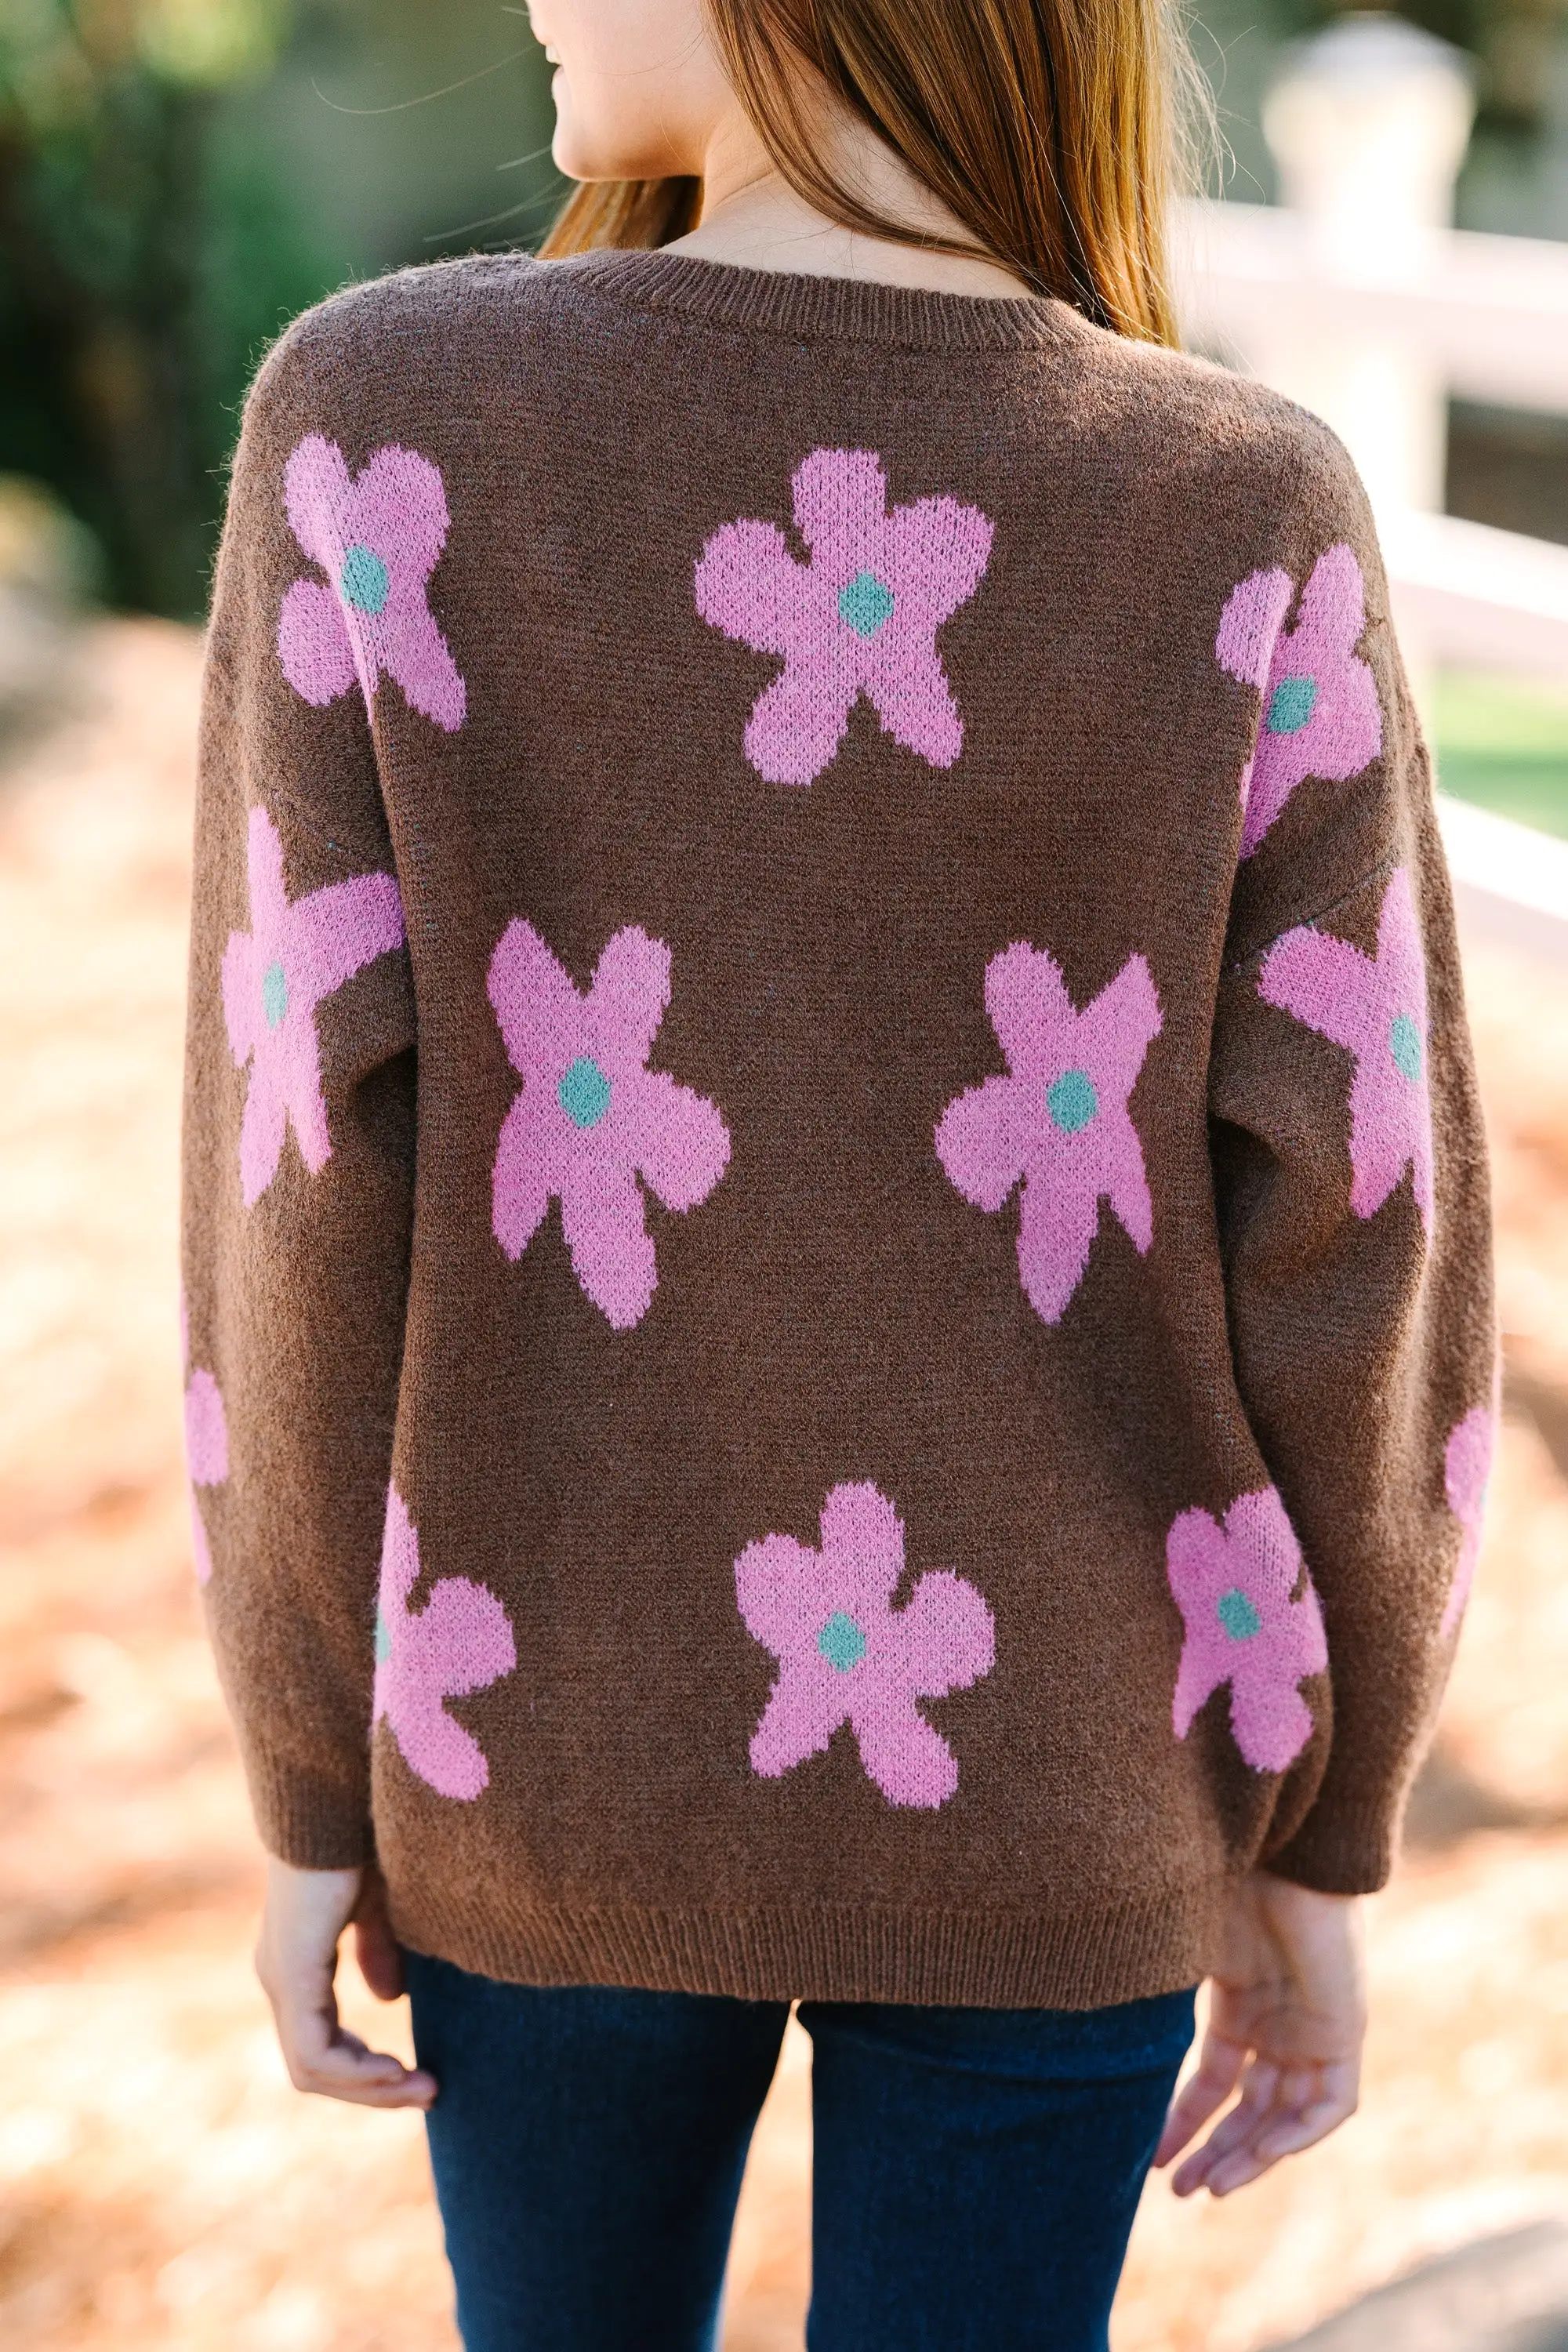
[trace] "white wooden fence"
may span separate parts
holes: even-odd
[[[1508,670],[1568,682],[1568,547],[1488,528],[1442,513],[1447,404],[1450,396],[1568,415],[1568,245],[1458,231],[1447,225],[1473,109],[1467,72],[1457,53],[1398,19],[1352,16],[1300,48],[1268,99],[1264,125],[1281,173],[1283,206],[1199,202],[1184,208],[1176,236],[1177,292],[1186,340],[1274,384],[1332,424],[1355,457],[1376,508],[1401,637],[1417,679],[1435,663]],[[1568,847],[1477,810],[1447,803],[1442,813],[1464,920],[1473,935],[1499,929],[1568,959]]]
[[[1444,407],[1449,394],[1545,412],[1568,413],[1568,245],[1450,230],[1435,233],[1418,268],[1378,279],[1333,272],[1315,255],[1301,217],[1274,206],[1208,203],[1187,207],[1179,244],[1179,296],[1187,339],[1258,373],[1326,416],[1352,447],[1375,501],[1402,623],[1429,658],[1568,677],[1568,548],[1444,516],[1431,504],[1399,496],[1411,450],[1386,446],[1401,426],[1441,446]],[[1417,398],[1431,404],[1430,418],[1409,417]]]

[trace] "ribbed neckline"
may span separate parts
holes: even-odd
[[[1064,304],[1051,298],[1002,298],[940,293],[868,281],[760,270],[679,254],[617,250],[594,251],[542,266],[549,275],[634,307],[684,314],[711,325],[738,327],[796,341],[844,341],[933,351],[996,352],[1041,348],[1060,341],[1084,322]]]

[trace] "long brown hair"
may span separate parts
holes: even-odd
[[[704,0],[732,85],[780,173],[814,209],[850,228],[901,243],[997,261],[1037,292],[1061,297],[1101,323],[1131,336],[1173,343],[1177,339],[1164,269],[1163,212],[1187,147],[1197,73],[1165,0]],[[891,150],[968,232],[964,241],[923,234],[878,213],[824,163],[812,131],[803,64]],[[655,247],[685,233],[699,216],[702,184],[698,179],[583,184],[569,199],[542,249],[548,257],[604,247]]]

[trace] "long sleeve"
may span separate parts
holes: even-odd
[[[247,407],[217,573],[201,730],[184,1126],[183,1234],[187,1420],[197,1571],[262,1838],[278,1855],[306,1867],[349,1866],[371,1852],[369,1771],[378,1571],[403,1346],[413,1203],[416,1022],[402,913],[364,698],[337,637],[334,603],[289,522],[288,461],[321,425],[297,332],[270,359]]]
[[[1210,1069],[1211,1143],[1236,1379],[1259,1449],[1290,1519],[1321,1606],[1328,1654],[1327,1747],[1282,1796],[1267,1864],[1300,1884],[1342,1894],[1375,1890],[1391,1869],[1404,1800],[1435,1717],[1474,1559],[1493,1423],[1494,1348],[1486,1154],[1466,1025],[1450,892],[1433,811],[1428,763],[1389,626],[1385,585],[1361,488],[1340,458],[1310,527],[1319,555],[1289,627],[1290,575],[1264,569],[1235,592],[1215,648],[1223,665],[1258,690],[1259,721]]]

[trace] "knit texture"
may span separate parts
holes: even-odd
[[[1364,495],[1326,428],[1255,384],[1103,332],[1051,301],[982,301],[616,254],[446,264],[355,290],[298,321],[266,363],[245,415],[209,640],[193,938],[184,1216],[188,1423],[205,1601],[266,1842],[302,1866],[380,1861],[406,1942],[491,1975],[755,1995],[1085,2007],[1177,1989],[1211,1965],[1226,1885],[1254,1863],[1344,1893],[1382,1883],[1473,1570],[1494,1409],[1487,1186],[1446,877]]]

